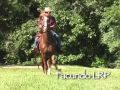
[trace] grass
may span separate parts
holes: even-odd
[[[85,68],[87,71],[87,73],[100,72],[104,71],[105,72],[111,72],[111,75],[106,79],[62,79],[61,77],[59,80],[54,69],[52,69],[52,72],[50,76],[48,76],[44,75],[41,69],[33,68],[0,68],[0,90],[120,90],[120,70],[118,69],[105,69],[101,68],[101,69],[81,67],[75,66],[62,66],[61,68],[63,73],[72,74],[80,74],[84,73]]]

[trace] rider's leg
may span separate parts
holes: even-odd
[[[41,33],[38,33],[35,38],[34,47],[34,48],[38,48],[38,47],[40,43]]]
[[[36,36],[35,38],[34,45],[34,50],[32,50],[36,53],[39,53],[38,49],[39,41],[38,42],[39,38],[39,37]]]
[[[53,35],[55,38],[57,42],[57,45],[58,51],[61,51],[61,40],[59,34],[55,33],[57,32],[52,31]]]
[[[35,37],[34,48],[38,48],[38,41],[39,37]]]

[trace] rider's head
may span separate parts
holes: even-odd
[[[52,9],[49,7],[45,7],[44,11],[44,15],[48,17],[51,16]]]

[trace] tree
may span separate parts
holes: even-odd
[[[110,7],[106,8],[104,13],[102,15],[103,18],[101,20],[100,29],[102,34],[102,38],[101,41],[107,45],[108,45],[109,49],[109,51],[117,58],[118,61],[120,58],[120,21],[119,23],[120,19],[120,10],[119,12],[120,6],[120,0],[118,0]],[[113,59],[111,60],[112,62],[117,59]]]

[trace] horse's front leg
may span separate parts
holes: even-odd
[[[42,60],[41,60],[43,72],[45,73],[44,63],[44,59],[43,54],[41,54],[42,58]]]
[[[46,55],[42,53],[42,65],[43,71],[46,75],[47,73],[47,68],[48,70],[47,64]]]
[[[43,59],[44,67],[44,73],[47,75],[48,68],[46,55],[45,54]]]
[[[43,71],[45,74],[44,69],[44,65],[43,58],[41,62]]]

